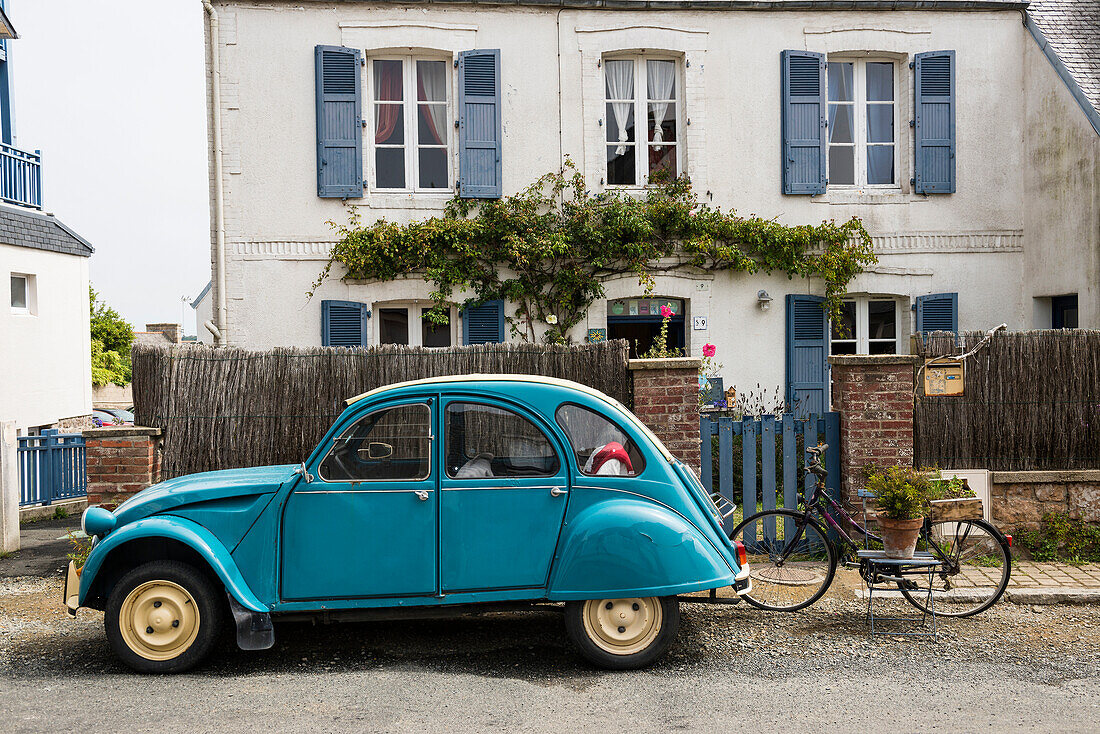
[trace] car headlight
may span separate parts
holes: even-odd
[[[86,509],[82,515],[81,520],[81,527],[84,533],[89,537],[104,536],[114,529],[116,522],[116,518],[114,514],[104,508],[98,506],[94,506]]]

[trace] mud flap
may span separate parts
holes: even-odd
[[[266,612],[254,612],[243,607],[231,594],[227,594],[231,611],[235,622],[237,643],[239,648],[243,650],[262,650],[271,648],[274,644],[274,632],[270,614]]]

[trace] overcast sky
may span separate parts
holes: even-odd
[[[16,146],[43,151],[44,207],[88,240],[97,249],[90,262],[91,282],[104,298],[140,331],[146,323],[181,321],[181,296],[194,297],[210,279],[202,5],[194,0],[6,0],[7,13],[21,38],[9,42],[14,94]],[[195,333],[193,310],[186,307],[185,331]]]

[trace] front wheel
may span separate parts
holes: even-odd
[[[931,589],[932,605],[928,603],[929,590],[925,587],[926,579],[920,582],[921,588],[913,589],[901,588],[902,593],[910,603],[925,612],[934,611],[937,616],[967,617],[981,612],[993,605],[1003,594],[1008,587],[1011,571],[1011,557],[1008,543],[1002,534],[985,520],[973,520],[930,523],[928,533],[919,537],[917,550],[930,552],[942,565],[934,575]]]
[[[731,539],[742,543],[746,549],[752,584],[750,591],[740,595],[747,603],[762,609],[774,611],[795,611],[813,604],[827,591],[835,574],[837,562],[836,550],[820,523],[804,513],[786,509],[766,510],[745,518],[731,533]]]
[[[650,665],[666,651],[675,637],[679,627],[679,601],[674,597],[651,597],[645,598],[604,599],[570,602],[566,604],[566,626],[570,637],[582,655],[592,663],[602,668],[616,670],[627,670],[640,668]]]
[[[210,579],[192,566],[174,561],[152,561],[128,572],[113,587],[108,597],[104,619],[107,638],[117,656],[132,669],[145,673],[175,673],[187,670],[202,660],[210,650],[220,631],[223,614],[221,598]]]

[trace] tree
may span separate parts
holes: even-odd
[[[98,299],[98,293],[91,286],[89,290],[90,303],[91,358],[92,380],[94,385],[100,386],[110,383],[125,385],[131,381],[131,372],[130,350],[134,340],[133,326],[123,319],[118,312]]]

